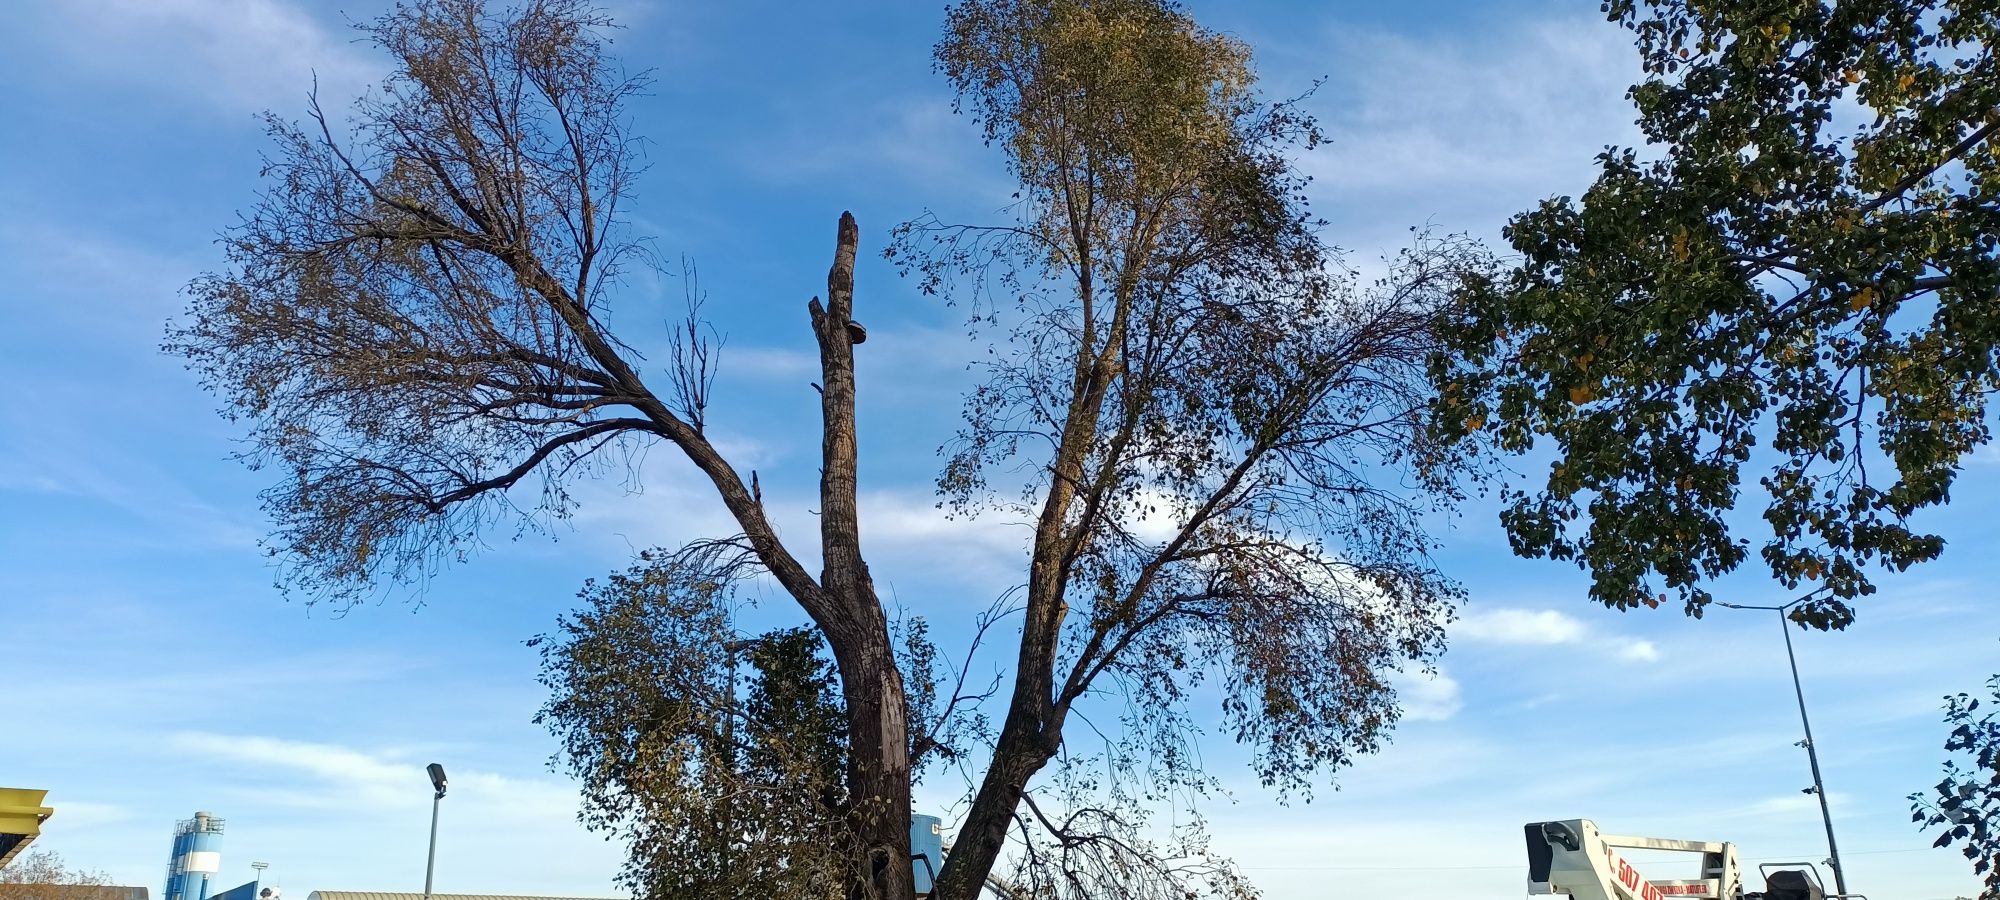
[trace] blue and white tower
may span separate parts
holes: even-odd
[[[197,812],[193,818],[177,823],[163,900],[208,900],[210,878],[220,870],[220,842],[224,821],[207,812]]]

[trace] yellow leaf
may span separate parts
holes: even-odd
[[[1672,248],[1673,254],[1678,261],[1685,261],[1689,255],[1689,237],[1687,229],[1683,226],[1677,229],[1673,239]]]
[[[1587,351],[1574,360],[1574,363],[1580,371],[1587,371],[1590,365],[1594,360],[1594,353]]]
[[[1898,88],[1902,90],[1908,90],[1914,83],[1915,79],[1913,74],[1905,73],[1898,78]]]
[[[1847,69],[1844,73],[1845,80],[1849,83],[1858,83],[1861,79],[1861,73],[1855,69]]]
[[[1465,421],[1465,428],[1467,432],[1475,432],[1480,430],[1483,426],[1486,418],[1482,415],[1476,415]]]
[[[1570,388],[1569,396],[1572,403],[1580,405],[1589,402],[1596,397],[1596,388],[1592,385],[1583,385]]]
[[[1851,301],[1851,308],[1858,312],[1871,307],[1875,294],[1873,287],[1864,287],[1857,291]]]

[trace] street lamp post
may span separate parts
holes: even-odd
[[[269,862],[258,861],[254,861],[249,865],[256,873],[255,880],[256,884],[261,888],[261,882],[264,872],[269,866]]]
[[[1808,791],[1817,795],[1829,848],[1829,864],[1832,869],[1837,893],[1843,895],[1848,893],[1831,818],[1829,802],[1823,781],[1808,717],[1791,637],[1789,620],[1785,612],[1806,598],[1801,598],[1778,606],[1761,606],[1730,604],[1716,601],[1716,605],[1734,609],[1755,610],[1769,610],[1778,612],[1805,738],[1802,744],[1807,751],[1814,786]]]
[[[432,892],[439,807],[446,793],[447,781],[445,772],[441,764],[431,763],[426,768],[435,791],[424,890],[424,900],[431,900]]]

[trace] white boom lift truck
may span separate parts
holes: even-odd
[[[1705,898],[1709,900],[1866,900],[1865,895],[1826,893],[1815,866],[1809,863],[1763,864],[1758,869],[1765,882],[1763,891],[1745,893],[1735,844],[1603,834],[1590,819],[1530,823],[1525,826],[1529,864],[1528,891],[1529,895],[1567,895],[1574,900],[1672,900],[1676,898]],[[1679,880],[1649,880],[1618,854],[1618,849],[1684,852],[1701,856],[1700,878]]]

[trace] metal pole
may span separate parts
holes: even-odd
[[[438,812],[444,792],[440,790],[434,796],[433,814],[430,833],[429,850],[427,861],[423,900],[431,900],[438,818]]]
[[[1805,736],[1804,744],[1808,754],[1814,785],[1813,791],[1818,797],[1830,853],[1829,864],[1833,871],[1837,893],[1844,895],[1848,893],[1844,877],[1844,868],[1839,857],[1827,794],[1825,790],[1807,713],[1790,634],[1790,624],[1781,607],[1780,612],[1781,628],[1784,632],[1786,648]]]

